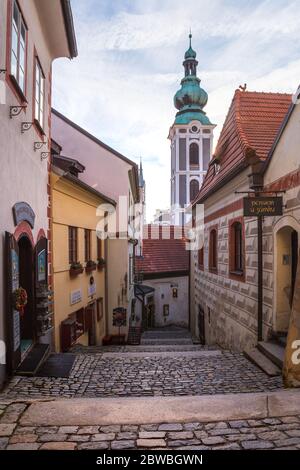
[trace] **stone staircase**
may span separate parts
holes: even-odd
[[[141,327],[136,327],[130,326],[129,328],[127,342],[128,345],[139,345],[141,341],[141,336],[142,334]]]
[[[190,332],[186,329],[178,327],[167,327],[163,328],[148,329],[142,334],[141,341],[141,345],[163,346],[170,346],[189,345],[193,345],[192,338]]]
[[[255,364],[267,374],[271,377],[281,375],[283,365],[286,342],[286,337],[283,335],[279,335],[268,341],[264,341],[258,342],[257,347],[249,350],[245,350],[244,354],[249,360]]]

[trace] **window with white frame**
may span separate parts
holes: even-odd
[[[43,72],[39,62],[37,58],[36,57],[35,70],[35,119],[43,129],[44,119],[44,92],[45,80]]]
[[[25,77],[26,55],[26,28],[25,23],[18,5],[16,0],[13,2],[12,25],[11,48],[11,62],[10,73],[15,79],[22,92],[25,93]]]

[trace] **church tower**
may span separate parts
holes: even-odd
[[[192,34],[189,34],[189,47],[185,54],[183,64],[185,76],[181,81],[181,87],[174,96],[174,105],[178,111],[174,123],[170,129],[169,136],[171,143],[171,219],[173,224],[177,225],[188,222],[192,216],[185,215],[183,219],[181,213],[190,203],[196,196],[201,186],[211,158],[213,145],[213,129],[216,127],[210,121],[203,109],[206,105],[208,100],[208,96],[205,90],[200,87],[200,80],[197,76],[197,66],[196,53],[193,49],[191,44]]]

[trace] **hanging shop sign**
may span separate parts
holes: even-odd
[[[127,315],[127,311],[126,309],[122,307],[118,307],[113,310],[113,326],[122,327],[122,326],[126,326]]]
[[[264,216],[279,216],[283,214],[283,201],[282,197],[245,197],[243,201],[244,201],[244,216],[248,217],[255,216],[253,217]]]
[[[35,222],[35,214],[33,210],[29,204],[25,202],[18,202],[13,206],[12,210],[13,212],[14,222],[16,226],[21,222],[24,221],[28,222],[30,226],[33,230]]]

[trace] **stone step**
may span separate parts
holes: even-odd
[[[115,346],[77,346],[71,349],[73,354],[104,354],[108,352],[114,353],[124,352],[129,353],[146,352],[182,352],[191,351],[214,350],[218,350],[218,348],[191,344],[180,344],[168,345],[162,344],[164,345],[137,345]]]
[[[246,351],[245,349],[244,354],[250,361],[256,365],[262,370],[269,376],[272,377],[281,375],[281,371],[279,367],[276,365],[261,352],[256,348],[251,349],[247,350]]]
[[[149,332],[147,331],[143,333],[143,336],[149,338],[189,338],[191,337],[190,333],[176,332]]]
[[[191,338],[171,339],[173,338],[155,339],[145,339],[143,336],[141,340],[141,345],[177,345],[192,344],[192,342]]]
[[[277,366],[281,369],[282,369],[283,365],[285,348],[283,346],[276,342],[266,341],[260,341],[257,346],[258,350],[274,363]]]

